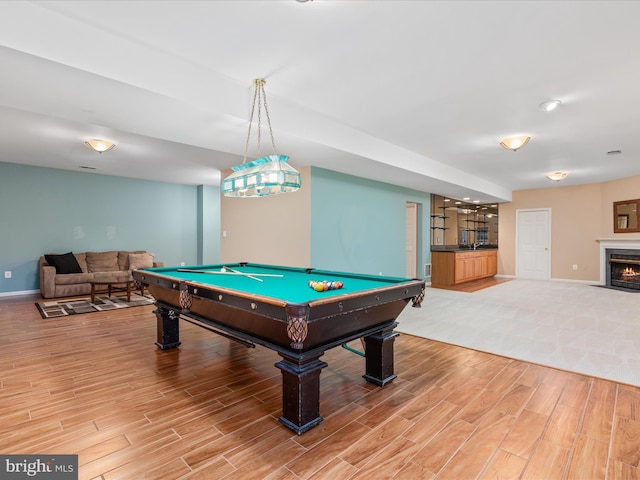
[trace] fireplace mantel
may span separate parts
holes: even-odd
[[[605,239],[596,239],[596,242],[600,242],[600,243],[604,242],[627,243],[639,243],[640,245],[640,238],[609,238]]]
[[[609,238],[607,239],[595,239],[599,243],[600,257],[600,285],[606,285],[606,273],[607,269],[606,250],[609,249],[617,249],[621,248],[633,250],[640,250],[640,238]]]

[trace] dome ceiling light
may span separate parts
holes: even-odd
[[[568,172],[558,171],[546,175],[548,179],[552,180],[553,181],[558,182],[564,179],[568,176]]]
[[[514,137],[510,137],[505,139],[500,142],[500,145],[504,148],[508,150],[516,151],[526,145],[529,141],[531,137],[527,136],[518,136]]]
[[[99,153],[102,153],[112,149],[115,145],[114,143],[104,140],[97,139],[93,139],[84,142],[87,147]]]

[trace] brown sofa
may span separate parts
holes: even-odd
[[[137,268],[143,268],[163,266],[161,262],[154,262],[154,255],[142,250],[136,251],[122,251],[92,252],[57,254],[48,254],[41,256],[39,260],[40,280],[40,290],[43,298],[53,298],[86,295],[91,292],[91,280],[119,282],[131,280],[131,270]]]

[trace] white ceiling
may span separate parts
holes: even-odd
[[[189,184],[220,185],[220,171],[242,162],[255,78],[264,77],[278,154],[288,155],[294,167],[315,166],[439,194],[485,202],[509,201],[513,190],[584,184],[640,175],[640,1],[349,1],[345,0],[283,1],[93,1],[0,1],[0,161],[83,171],[80,166],[94,167],[96,173]],[[527,146],[515,153],[500,148],[499,140],[517,133],[533,137]],[[82,144],[89,138],[109,139],[118,145],[107,153],[97,154]],[[562,105],[552,113],[543,113],[537,106],[547,99],[561,99]],[[571,173],[560,185],[548,180],[544,174],[560,169]],[[263,155],[272,153],[263,118]],[[258,157],[254,134],[250,159]],[[607,156],[610,150],[623,150],[621,155]]]

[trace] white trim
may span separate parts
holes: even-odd
[[[5,292],[0,293],[0,297],[18,296],[25,295],[39,294],[41,292],[38,290],[29,290],[25,291],[21,291]]]
[[[595,239],[599,243],[600,257],[600,285],[606,285],[606,273],[607,267],[606,254],[606,250],[619,248],[634,249],[640,250],[640,239],[636,238],[615,238],[613,239]]]
[[[590,285],[596,286],[600,284],[597,281],[591,280],[567,279],[561,278],[551,278],[550,281],[556,282],[573,283],[589,285]]]
[[[542,280],[549,280],[551,277],[551,254],[552,256],[551,237],[552,213],[551,208],[532,208],[528,209],[516,209],[515,242],[515,259],[516,263],[515,268],[516,274],[516,278],[518,278],[519,268],[519,261],[518,257],[519,253],[519,234],[518,230],[519,220],[518,216],[520,212],[529,212],[544,211],[548,212],[548,232],[547,245],[548,243],[547,252],[547,278]]]

